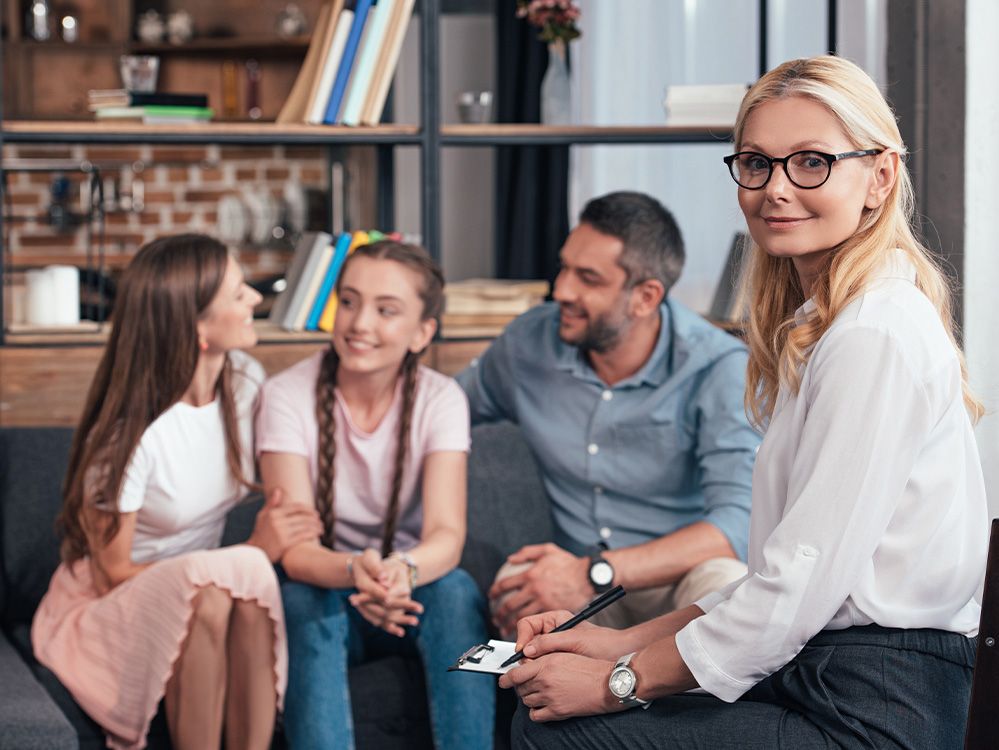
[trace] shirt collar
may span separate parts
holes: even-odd
[[[901,249],[897,248],[889,252],[881,264],[874,273],[868,287],[869,288],[880,282],[887,280],[900,280],[915,284],[917,279],[916,269],[906,252]],[[813,298],[809,299],[795,311],[795,325],[802,325],[814,311],[816,307]]]
[[[671,373],[671,360],[673,356],[670,344],[674,339],[672,327],[674,319],[670,312],[669,304],[664,300],[659,309],[661,323],[657,341],[650,356],[638,371],[631,376],[615,384],[614,388],[649,384],[657,387],[663,384]],[[604,385],[578,347],[564,342],[558,338],[555,368],[568,372],[578,379]]]

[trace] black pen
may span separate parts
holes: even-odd
[[[592,600],[585,608],[550,632],[555,633],[565,631],[588,619],[606,607],[624,596],[626,592],[622,585],[618,585]],[[523,658],[523,650],[515,653],[501,664],[499,668],[504,668]]]

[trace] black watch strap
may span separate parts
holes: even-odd
[[[590,564],[588,570],[588,579],[596,594],[601,594],[610,590],[613,586],[614,572],[613,567],[607,559],[602,554],[603,550],[598,548],[593,551],[589,554]]]

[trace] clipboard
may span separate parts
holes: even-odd
[[[479,644],[472,647],[459,657],[456,663],[447,669],[450,671],[464,671],[500,675],[519,665],[516,662],[505,667],[500,666],[516,652],[516,643],[492,639],[485,644]]]

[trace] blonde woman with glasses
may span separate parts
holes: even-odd
[[[741,580],[683,610],[619,631],[587,626],[550,634],[570,613],[551,612],[520,620],[517,641],[529,657],[500,680],[523,698],[514,727],[515,747],[957,748],[963,738],[980,611],[974,597],[983,579],[987,546],[987,513],[983,478],[972,428],[983,409],[970,391],[950,312],[951,301],[945,277],[913,232],[913,194],[894,114],[869,76],[842,58],[825,56],[787,62],[766,74],[744,97],[735,131],[736,153],[726,158],[753,241],[746,404],[765,434],[754,472],[748,574]],[[637,705],[647,709],[611,715]]]

